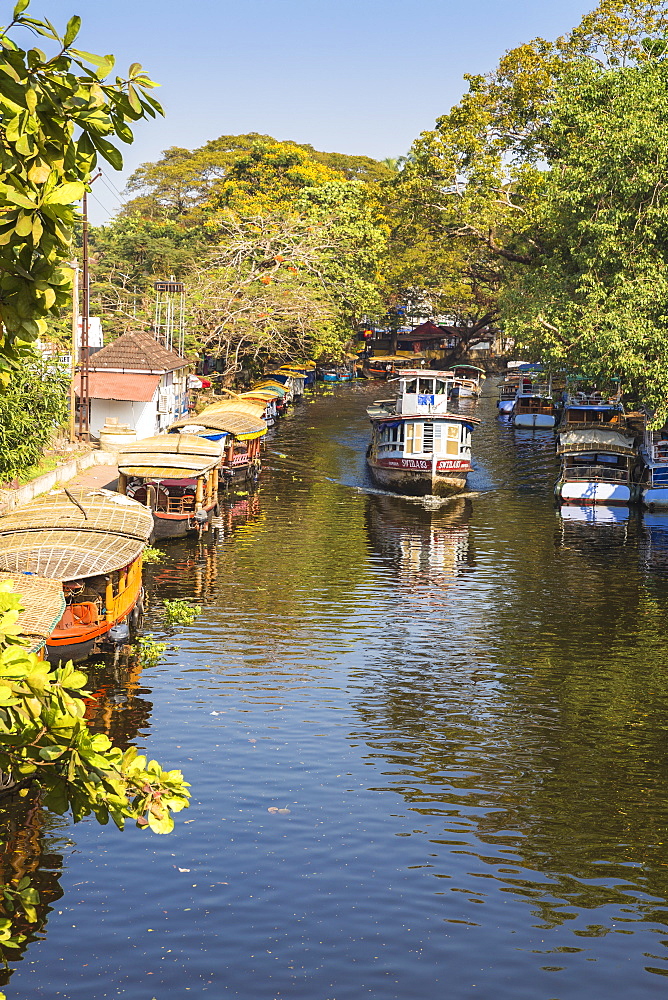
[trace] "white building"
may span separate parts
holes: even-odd
[[[89,360],[89,390],[90,402],[89,425],[91,435],[97,438],[108,418],[115,418],[118,423],[128,425],[136,431],[137,439],[153,436],[165,430],[175,421],[188,413],[188,392],[187,385],[189,362],[174,351],[167,350],[148,333],[125,333],[115,341],[98,351]],[[80,390],[80,375],[75,378],[75,390],[78,397]]]

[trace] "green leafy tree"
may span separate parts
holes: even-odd
[[[129,123],[161,113],[160,104],[147,92],[155,86],[138,63],[132,64],[126,77],[116,76],[113,82],[106,81],[114,66],[113,56],[96,56],[73,47],[82,21],[78,16],[72,17],[61,35],[48,19],[34,19],[26,13],[30,0],[18,0],[10,23],[0,30],[0,319],[2,326],[0,345],[0,370],[6,371],[30,342],[46,331],[49,316],[56,316],[69,300],[71,276],[64,264],[71,252],[71,241],[76,218],[74,203],[81,199],[100,158],[120,170],[123,158],[112,137],[129,144],[134,139]],[[12,37],[16,29],[24,29],[50,42],[53,52],[49,56],[38,48],[22,49]]]
[[[57,427],[66,420],[69,406],[69,374],[45,361],[36,358],[18,361],[7,386],[0,392],[0,479],[6,481],[20,475],[28,468],[36,464]]]

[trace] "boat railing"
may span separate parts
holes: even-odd
[[[579,420],[569,419],[568,415],[568,411],[565,411],[559,427],[559,431],[575,430],[598,429],[609,429],[619,431],[626,430],[626,421],[623,414],[615,414],[608,420],[597,419]]]
[[[668,440],[656,442],[648,449],[650,460],[659,463],[668,463]]]
[[[517,414],[553,414],[554,410],[552,403],[546,400],[529,400],[525,402],[518,399],[515,405],[514,412]]]
[[[160,513],[181,514],[189,514],[194,512],[195,508],[195,497],[192,495],[186,495],[179,497],[159,497],[153,509]]]
[[[617,469],[604,465],[591,465],[589,466],[567,466],[563,471],[563,478],[569,481],[588,481],[592,480],[622,483],[628,483],[630,477],[628,469]]]

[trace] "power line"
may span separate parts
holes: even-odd
[[[101,177],[102,182],[108,190],[119,202],[122,207],[124,204],[123,197],[110,179],[108,184],[106,178],[103,174]]]

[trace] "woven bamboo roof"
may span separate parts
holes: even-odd
[[[266,424],[260,418],[235,410],[218,409],[214,403],[195,416],[183,418],[172,425],[171,430],[189,426],[201,426],[208,430],[226,432],[241,440],[250,440],[264,435],[267,430]]]
[[[19,613],[17,625],[21,632],[31,640],[28,650],[37,651],[42,647],[65,611],[65,601],[61,581],[54,579],[47,579],[38,576],[0,572],[0,582],[12,582],[14,592],[20,597],[24,610]]]
[[[28,504],[0,517],[0,551],[5,548],[13,534],[44,533],[50,529],[82,536],[82,544],[87,544],[86,539],[91,535],[103,532],[118,541],[124,538],[140,541],[142,545],[148,540],[153,528],[152,514],[141,504],[125,496],[104,489],[88,490],[81,488],[73,488],[67,491],[60,489],[36,498]]]
[[[145,546],[145,540],[122,537],[111,532],[48,529],[41,531],[15,531],[0,538],[0,569],[19,574],[27,573],[62,581],[69,581],[97,575],[103,575],[126,566],[140,555]]]
[[[214,410],[234,411],[247,414],[259,418],[265,410],[265,403],[256,399],[255,400],[249,399],[244,396],[222,401],[211,405],[210,410]]]
[[[164,434],[130,443],[118,451],[118,470],[124,474],[144,478],[167,479],[193,478],[205,474],[220,462],[221,453],[219,444],[205,439],[194,434]]]

